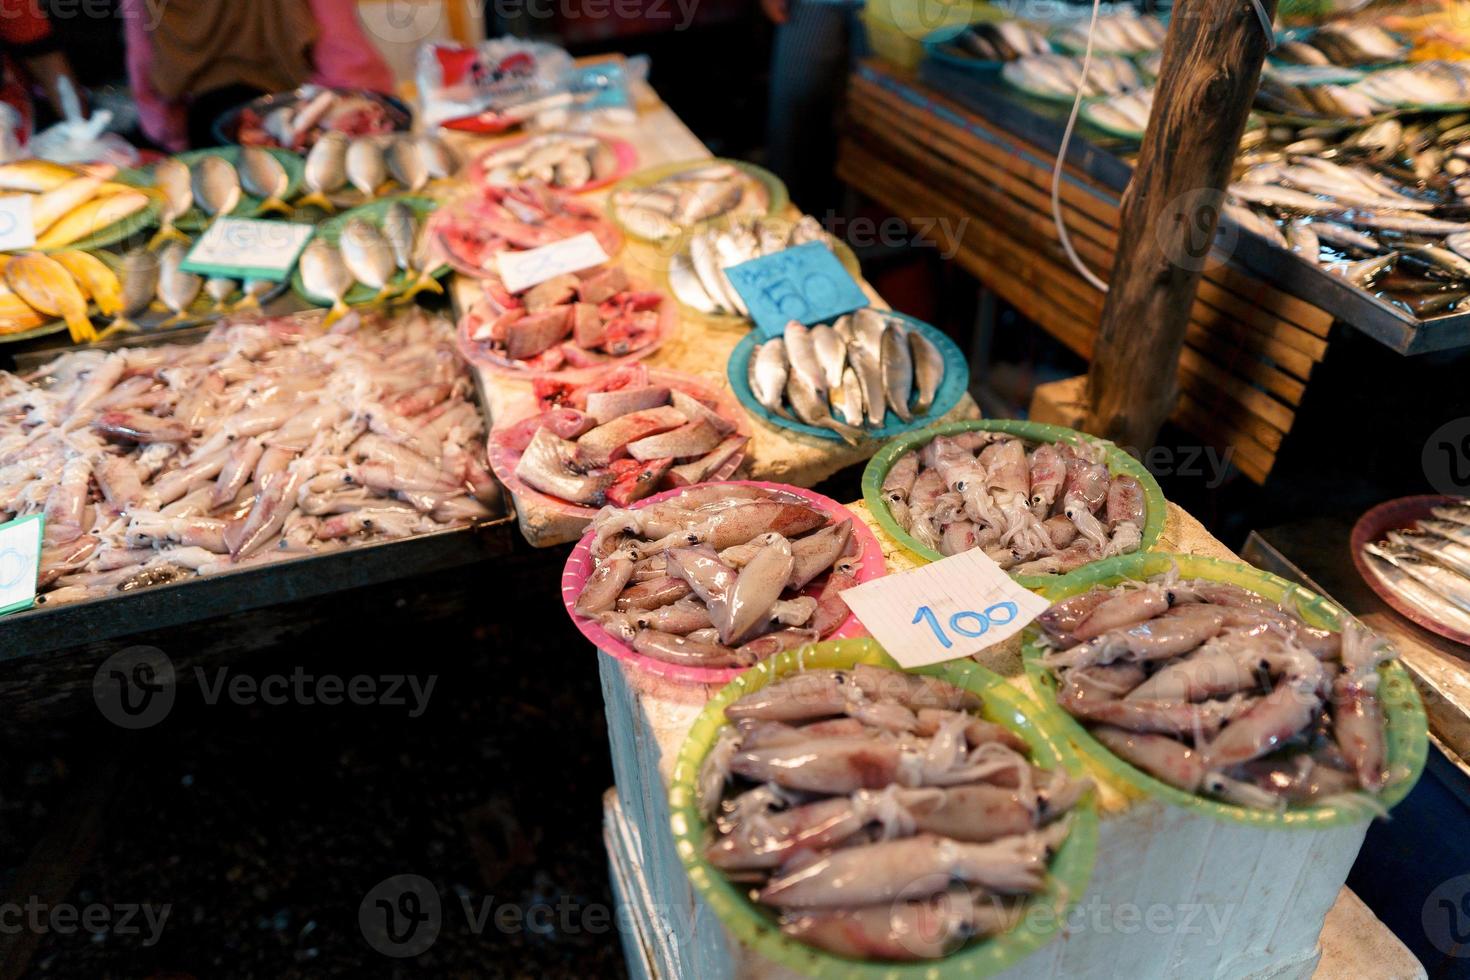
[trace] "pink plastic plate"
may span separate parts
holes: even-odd
[[[447,233],[447,223],[457,218],[473,220],[472,210],[480,200],[475,196],[468,196],[443,205],[432,214],[425,230],[437,246],[438,253],[449,266],[462,275],[476,279],[498,278],[498,273],[491,267],[475,263],[455,247]],[[616,257],[626,242],[621,231],[612,223],[584,205],[578,204],[578,209],[586,211],[587,226],[584,230],[589,231],[596,237],[609,257]]]
[[[1354,525],[1350,540],[1351,558],[1358,572],[1368,586],[1388,605],[1403,616],[1422,627],[1459,644],[1470,646],[1470,635],[1440,622],[1426,610],[1398,596],[1379,576],[1362,550],[1366,544],[1383,540],[1388,531],[1411,528],[1416,520],[1431,517],[1431,508],[1457,502],[1459,498],[1433,495],[1421,495],[1394,499],[1378,505],[1365,512]]]
[[[679,326],[676,302],[665,293],[659,308],[659,321],[654,338],[644,347],[627,354],[589,365],[564,367],[553,371],[539,371],[527,366],[527,362],[513,360],[487,350],[471,337],[471,323],[474,314],[482,311],[482,307],[494,303],[487,294],[471,304],[469,311],[461,318],[456,331],[458,349],[465,359],[494,373],[523,379],[584,377],[589,373],[634,362],[647,357],[675,335]],[[657,291],[636,280],[630,280],[630,291]]]
[[[574,613],[575,603],[594,567],[590,552],[593,535],[590,530],[575,547],[564,569],[561,583],[564,606],[579,631],[599,649],[654,675],[688,683],[724,685],[742,673],[744,668],[701,668],[670,664],[638,653],[606,631],[594,620]],[[827,512],[836,521],[852,518],[854,540],[858,542],[860,561],[856,577],[859,583],[882,577],[886,569],[880,546],[870,529],[844,506],[812,491],[791,486],[760,481],[733,481],[730,485],[762,488],[803,502]],[[850,638],[867,635],[860,621],[851,612],[848,618],[823,640]],[[634,510],[675,497],[689,488],[681,488],[654,495],[634,505]],[[809,593],[818,590],[824,577],[804,590]]]
[[[593,136],[611,149],[617,161],[617,166],[612,176],[599,180],[594,180],[575,187],[552,187],[555,191],[579,194],[593,191],[607,187],[621,180],[636,169],[638,157],[635,147],[626,140],[593,133],[562,133],[546,132],[527,135],[497,143],[474,160],[467,171],[468,179],[477,186],[489,186],[483,162],[488,155],[510,149],[535,137],[551,135],[562,135],[574,137]]]
[[[552,497],[528,486],[516,476],[515,469],[522,453],[498,443],[493,429],[488,440],[488,461],[498,480],[518,500],[533,500],[540,507],[589,523],[599,509],[587,507]],[[736,432],[747,437],[751,435],[748,417],[729,394],[694,377],[664,370],[649,370],[649,382],[676,388],[711,405],[715,413],[736,424]],[[717,470],[709,482],[724,482],[736,473],[747,456],[743,449]],[[527,416],[522,416],[508,421],[497,429],[509,428]]]

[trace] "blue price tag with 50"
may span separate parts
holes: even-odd
[[[795,320],[807,325],[825,321],[869,304],[866,295],[826,244],[819,242],[809,242],[732,266],[726,270],[726,275],[745,303],[760,333],[767,337],[780,335],[788,321]]]

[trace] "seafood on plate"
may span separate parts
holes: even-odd
[[[1166,33],[1166,27],[1161,20],[1153,16],[1140,15],[1129,9],[1096,18],[1093,46],[1094,56],[1101,54],[1141,55],[1161,49]],[[1084,52],[1088,45],[1089,19],[1083,18],[1057,32],[1052,39],[1060,46],[1071,51]]]
[[[948,556],[978,548],[1014,575],[1042,575],[1068,572],[1097,560],[1138,550],[1149,518],[1146,488],[1132,475],[1111,473],[1102,460],[1099,446],[1089,441],[1038,443],[995,430],[975,429],[936,437],[896,459],[883,480],[881,494],[892,518],[920,544]]]
[[[794,320],[788,323],[782,336],[762,342],[752,351],[747,371],[749,388],[758,403],[777,416],[831,431],[851,445],[860,441],[864,430],[889,425],[889,414],[906,424],[930,413],[946,371],[943,353],[922,331],[903,318],[870,308],[862,308],[831,323],[807,327]]]
[[[1117,134],[1143,134],[1147,128],[1153,100],[1154,86],[1148,86],[1105,97],[1084,106],[1081,111],[1082,117],[1093,124]]]
[[[1278,604],[1240,586],[1206,579],[1187,580],[1172,574],[1095,589],[1058,601],[1038,618],[1045,652],[1041,662],[1055,676],[1057,704],[1081,722],[1106,749],[1147,774],[1178,789],[1244,807],[1277,810],[1296,805],[1320,805],[1344,794],[1379,792],[1390,780],[1384,712],[1378,697],[1379,665],[1396,654],[1380,639],[1353,620],[1340,632],[1310,626],[1294,606]]]
[[[533,490],[576,505],[596,508],[608,503],[623,508],[656,492],[716,479],[729,479],[743,460],[748,438],[735,411],[689,379],[663,372],[653,374],[637,363],[618,367],[587,383],[538,378],[533,385],[537,412],[491,434],[491,461]]]
[[[753,173],[753,169],[723,160],[692,162],[650,183],[618,186],[608,198],[613,213],[628,231],[641,238],[659,241],[675,238],[687,229],[717,219],[768,215],[771,209],[771,193],[765,182]]]
[[[470,397],[472,380],[455,353],[448,324],[416,313],[384,321],[355,319],[323,333],[319,316],[223,321],[198,343],[66,352],[24,378],[0,372],[0,518],[46,515],[39,587],[43,604],[72,602],[329,551],[354,543],[404,537],[474,522],[501,513],[500,489],[485,465],[482,416]]]
[[[1306,65],[1333,65],[1351,67],[1399,62],[1408,54],[1408,46],[1379,26],[1351,21],[1323,24],[1303,38],[1287,40],[1276,47],[1272,53],[1273,58],[1283,62]]]
[[[444,256],[459,272],[479,278],[498,277],[496,259],[500,252],[525,250],[551,244],[584,233],[593,233],[609,256],[616,254],[622,243],[622,235],[600,212],[534,180],[508,187],[489,187],[441,206],[430,219],[426,233],[436,239]]]
[[[820,242],[832,249],[836,241],[812,216],[803,216],[794,222],[784,218],[756,216],[729,222],[719,226],[711,225],[691,230],[679,249],[670,259],[668,274],[671,291],[682,304],[706,314],[746,317],[748,310],[725,273],[726,269],[754,258],[779,252],[787,248],[811,242]]]
[[[1050,862],[1071,832],[1071,812],[1091,790],[1091,781],[1035,765],[1026,743],[1012,729],[981,717],[982,697],[939,679],[860,664],[850,669],[812,669],[789,674],[733,702],[724,710],[727,723],[698,771],[697,801],[710,827],[703,858],[776,916],[783,934],[830,953],[859,960],[919,961],[947,957],[971,940],[1008,931],[1024,918],[1026,897],[1044,890]]]
[[[398,110],[385,102],[382,97],[370,92],[332,89],[310,84],[301,87],[277,105],[265,100],[250,103],[240,110],[235,140],[242,145],[274,146],[304,152],[310,149],[324,133],[335,132],[350,137],[386,134],[405,127],[409,120],[396,118]]]
[[[1034,27],[1017,20],[1005,20],[994,23],[975,23],[967,26],[946,43],[966,56],[982,61],[1012,61],[1034,55],[1049,54],[1052,49],[1045,35]]]
[[[482,189],[510,187],[530,180],[561,190],[575,191],[589,184],[601,184],[617,177],[621,166],[617,152],[609,141],[599,136],[586,133],[551,132],[537,134],[485,152],[474,162],[473,179]]]
[[[137,189],[114,181],[116,168],[108,165],[71,166],[33,159],[0,164],[0,195],[29,197],[36,249],[49,251],[64,249],[87,239],[148,208],[149,197]]]
[[[1024,91],[1044,97],[1070,100],[1075,97],[1083,78],[1082,69],[1083,59],[1079,56],[1052,54],[1037,54],[1010,61],[1001,68],[1003,80]],[[1128,58],[1118,55],[1094,55],[1081,94],[1087,98],[1115,95],[1141,88],[1146,84],[1145,78]]]
[[[1470,66],[1461,61],[1447,60],[1443,61],[1424,61],[1371,72],[1352,86],[1353,91],[1387,108],[1397,107],[1406,108],[1435,105],[1465,106],[1470,103]]]
[[[1359,85],[1347,85],[1336,82],[1292,82],[1276,73],[1263,73],[1255,98],[1256,107],[1271,112],[1328,119],[1350,119],[1367,118],[1393,107]]]
[[[676,665],[715,669],[747,667],[782,651],[812,643],[836,631],[851,614],[840,593],[858,583],[862,551],[850,516],[840,520],[805,498],[787,491],[749,484],[703,484],[635,509],[607,506],[591,522],[589,559],[594,565],[572,609],[575,615],[594,619],[611,635],[646,657]]]
[[[467,357],[517,371],[540,373],[600,366],[619,359],[649,353],[665,338],[672,310],[664,293],[638,288],[619,264],[608,263],[575,273],[561,274],[516,294],[507,293],[498,278],[480,280],[482,297],[473,303],[461,322],[462,349]]]
[[[1434,621],[1463,635],[1470,635],[1470,501],[1459,501],[1432,507],[1428,517],[1416,521],[1412,527],[1387,531],[1385,539],[1364,545],[1364,556],[1369,568],[1389,592]]]
[[[390,301],[403,302],[424,291],[443,292],[435,277],[448,270],[437,253],[437,243],[423,232],[422,210],[431,205],[422,198],[394,198],[384,207],[382,203],[348,212],[319,229],[300,256],[297,272],[300,293],[313,302],[330,306],[329,323],[344,315],[351,306],[374,306]]]

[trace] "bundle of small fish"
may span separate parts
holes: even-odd
[[[1094,53],[1134,55],[1145,54],[1161,48],[1167,31],[1163,22],[1156,17],[1139,15],[1130,9],[1097,18],[1093,44]],[[1088,45],[1089,19],[1082,19],[1058,32],[1053,38],[1060,46],[1079,52],[1085,51]]]
[[[1352,86],[1354,91],[1386,108],[1443,105],[1463,106],[1470,103],[1470,66],[1461,61],[1426,61],[1374,71]]]
[[[137,189],[112,180],[117,168],[107,165],[74,167],[33,159],[0,164],[0,194],[7,196],[28,195],[36,247],[45,250],[61,249],[91,236],[143,210],[148,204],[148,196]]]
[[[1255,98],[1256,105],[1263,110],[1291,115],[1318,116],[1330,119],[1345,119],[1369,117],[1391,107],[1358,86],[1349,86],[1333,83],[1293,83],[1273,75],[1263,74]]]
[[[887,426],[889,412],[906,424],[929,413],[945,373],[944,357],[932,341],[899,317],[865,307],[832,323],[808,328],[796,321],[788,322],[783,335],[758,345],[749,357],[748,383],[758,403],[779,416],[833,431],[846,442],[856,446],[864,429]]]
[[[704,482],[730,470],[748,441],[736,421],[723,415],[711,401],[674,383],[653,381],[641,363],[615,368],[593,382],[579,383],[537,379],[533,386],[539,412],[491,435],[492,445],[520,455],[513,472],[532,489],[569,502],[598,508],[607,502],[623,508],[656,492]]]
[[[438,262],[431,239],[421,234],[421,224],[413,209],[401,200],[392,201],[380,218],[348,217],[334,244],[318,234],[303,251],[298,264],[303,288],[313,297],[331,302],[331,311],[327,318],[328,325],[348,312],[347,294],[358,283],[377,291],[365,304],[376,305],[391,299],[405,301],[422,291],[443,292],[434,276]]]
[[[1470,501],[1432,507],[1430,518],[1416,521],[1413,528],[1389,531],[1385,540],[1365,545],[1364,550],[1368,564],[1390,591],[1443,625],[1465,634],[1470,634]]]
[[[635,289],[621,265],[606,264],[571,274],[558,275],[515,295],[506,294],[498,281],[482,280],[483,298],[466,313],[462,329],[468,341],[468,353],[502,365],[540,373],[595,366],[644,350],[661,340],[663,309],[668,297],[659,292]]]
[[[252,213],[289,213],[292,209],[285,199],[290,189],[290,175],[276,152],[259,146],[241,147],[234,163],[223,155],[210,153],[200,158],[191,167],[178,158],[167,158],[153,168],[153,188],[162,201],[160,230],[149,245],[153,247],[170,238],[187,243],[188,237],[175,226],[185,215],[197,220],[200,213],[208,220],[234,213],[244,202],[247,193],[259,201]]]
[[[396,128],[383,102],[369,94],[323,88],[307,84],[295,93],[295,98],[286,104],[267,109],[262,115],[252,103],[241,110],[235,141],[243,145],[275,146],[305,152],[326,132],[337,132],[349,137],[391,133]]]
[[[1085,106],[1080,113],[1090,122],[1111,130],[1128,134],[1142,134],[1147,128],[1155,90],[1151,86],[1100,99]]]
[[[1047,54],[1051,52],[1051,46],[1045,35],[1031,26],[1015,20],[1005,20],[995,23],[977,23],[969,25],[953,38],[950,43],[966,54],[982,61],[1011,61],[1033,55]]]
[[[1343,794],[1381,791],[1389,777],[1384,716],[1377,696],[1379,664],[1395,655],[1381,640],[1354,622],[1340,633],[1308,626],[1297,612],[1238,586],[1206,580],[1180,580],[1177,575],[1110,589],[1100,587],[1057,603],[1038,618],[1047,651],[1043,662],[1057,677],[1057,704],[1087,725],[1090,733],[1112,753],[1168,785],[1240,806],[1271,810],[1294,804],[1318,805]]]
[[[1285,62],[1308,65],[1334,65],[1351,67],[1363,65],[1384,64],[1403,61],[1409,49],[1391,34],[1376,25],[1351,22],[1322,25],[1303,40],[1287,40],[1273,50],[1272,57]]]
[[[136,332],[144,328],[143,316],[161,308],[170,314],[166,319],[146,325],[154,329],[164,329],[178,324],[207,319],[228,312],[259,308],[264,297],[280,286],[277,282],[263,279],[247,279],[242,282],[228,277],[202,277],[181,268],[190,250],[179,242],[170,242],[160,250],[136,249],[121,257],[115,278],[118,292],[111,302],[97,301],[99,312],[116,317],[98,336],[104,339],[123,332]]]
[[[1083,60],[1080,56],[1043,54],[1029,56],[1009,62],[1001,68],[1002,79],[1024,91],[1047,97],[1070,100],[1076,96],[1079,84],[1083,81],[1082,70]],[[1087,98],[1124,93],[1143,87],[1146,82],[1131,60],[1123,56],[1094,54],[1086,81],[1082,86],[1082,96]]]
[[[822,950],[858,960],[911,961],[947,957],[971,939],[1007,932],[1024,919],[1027,896],[1044,890],[1050,857],[1064,844],[1071,826],[1067,815],[1091,788],[1090,781],[1033,765],[1025,742],[1009,728],[980,717],[980,697],[935,678],[859,665],[850,670],[806,670],[736,700],[724,710],[731,724],[722,730],[699,772],[698,803],[712,827],[704,858],[759,903],[778,911],[782,933]]]
[[[575,190],[587,184],[609,180],[618,174],[619,164],[616,154],[606,141],[594,135],[575,133],[542,133],[528,138],[512,146],[490,150],[478,159],[476,166],[481,176],[482,187],[508,187],[528,181],[534,181],[560,189]]]
[[[831,247],[832,239],[815,218],[804,215],[794,223],[782,218],[757,216],[744,220],[736,220],[719,227],[711,226],[691,231],[683,248],[670,259],[669,276],[671,288],[679,302],[706,314],[748,317],[748,309],[723,270],[753,258],[774,254],[790,247],[811,242],[821,242]]]
[[[840,592],[857,584],[858,548],[850,518],[839,522],[794,494],[758,487],[708,484],[636,510],[607,507],[592,522],[591,556],[596,564],[574,606],[575,614],[596,619],[609,634],[629,644],[636,652],[667,663],[704,668],[744,668],[786,650],[809,644],[835,631],[850,615]]]
[[[1137,551],[1148,516],[1143,486],[1131,475],[1112,475],[1089,443],[1034,444],[1001,432],[977,429],[952,435],[942,435],[896,459],[882,485],[882,495],[894,520],[921,544],[951,556],[977,547],[1011,573],[1029,575],[1065,573],[1099,559]]]
[[[470,397],[472,381],[455,354],[448,324],[415,314],[323,333],[317,316],[222,323],[198,344],[67,352],[26,378],[0,372],[0,518],[46,515],[39,585],[45,605],[71,602],[333,550],[353,542],[397,538],[480,520],[498,512],[500,491],[484,464],[482,420]]]
[[[430,219],[428,231],[460,271],[495,277],[496,257],[500,252],[533,249],[587,232],[595,234],[609,256],[616,252],[620,237],[596,210],[533,181],[506,188],[490,188],[439,207]]]
[[[684,230],[716,218],[767,215],[770,209],[770,194],[764,183],[742,168],[727,161],[699,162],[644,186],[618,188],[609,196],[615,215],[629,231],[641,238],[659,241],[676,237]]]
[[[458,156],[444,141],[433,134],[349,137],[337,132],[330,132],[323,135],[312,147],[305,159],[303,178],[308,193],[295,203],[297,208],[316,206],[328,211],[336,209],[332,198],[350,185],[365,202],[382,195],[395,184],[405,192],[414,193],[424,188],[429,182],[454,176],[461,166]]]

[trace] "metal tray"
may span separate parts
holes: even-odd
[[[1382,298],[1359,289],[1321,267],[1221,218],[1222,231],[1235,239],[1230,254],[1232,263],[1329,313],[1404,355],[1456,348],[1470,344],[1470,310],[1422,319]],[[925,84],[1023,141],[1039,145],[1053,155],[1045,157],[1019,152],[1027,162],[1051,171],[1070,107],[1028,97],[1006,84],[931,61],[924,61],[919,76]],[[1117,194],[1110,201],[1116,205],[1133,172],[1132,164],[1121,155],[1134,145],[1111,137],[1080,121],[1068,151],[1068,163]],[[916,106],[963,127],[963,118],[927,99],[921,91],[862,65],[862,76]],[[976,130],[976,134],[993,140],[993,135]]]
[[[460,527],[392,540],[349,546],[335,551],[256,566],[49,608],[41,605],[0,618],[0,663],[101,641],[386,582],[415,575],[461,566],[509,553],[513,546],[515,514],[509,493],[501,487],[504,514]],[[120,338],[96,346],[100,349],[198,342],[212,330],[208,326],[151,336]],[[45,350],[17,355],[17,367],[24,372],[53,360],[63,351]],[[477,371],[467,369],[474,380],[474,397],[489,432],[488,403]],[[320,319],[321,310],[294,315],[302,319]]]

